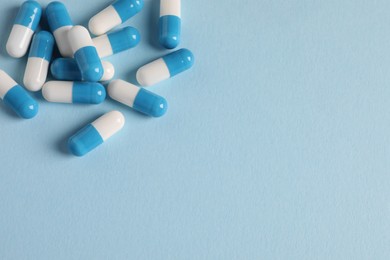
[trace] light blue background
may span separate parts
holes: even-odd
[[[243,0],[183,1],[183,40],[181,46],[193,50],[196,57],[196,67],[187,72],[149,89],[167,98],[170,107],[167,115],[159,119],[148,118],[110,100],[99,106],[48,104],[40,98],[40,114],[31,121],[19,119],[0,102],[0,259],[390,259],[390,246],[390,2],[386,0]],[[156,34],[159,0],[146,0],[144,11],[125,24],[139,28],[143,40],[136,49],[108,58],[116,65],[117,77],[134,82],[134,73],[138,67],[168,52],[157,47]],[[127,121],[125,128],[100,148],[83,158],[72,157],[66,152],[65,143],[70,135],[103,113],[116,108],[124,113]],[[18,82],[22,81],[26,60],[10,59],[5,52],[5,44],[20,2],[1,0],[0,20],[1,44],[0,67],[10,73]],[[65,1],[75,23],[86,25],[89,18],[108,4],[106,0],[72,1]]]

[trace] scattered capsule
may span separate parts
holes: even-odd
[[[12,108],[19,116],[26,119],[30,119],[37,115],[38,111],[38,104],[29,94],[26,90],[15,82],[8,74],[1,70],[0,71],[0,97],[4,102],[6,104]]]
[[[55,37],[56,43],[60,52],[63,57],[72,57],[73,53],[68,39],[68,33],[73,26],[73,23],[67,10],[64,4],[60,2],[56,1],[50,3],[46,8],[46,14],[48,23],[51,31]]]
[[[45,99],[50,102],[63,103],[69,103],[92,104],[100,104],[105,100],[106,94],[105,87],[98,83],[86,82],[55,81],[52,81],[45,83],[42,89],[42,94]]]
[[[180,43],[181,27],[181,0],[160,0],[160,7],[159,30],[159,41],[162,46],[168,49],[172,49],[177,47]]]
[[[51,59],[54,45],[54,39],[50,32],[42,31],[38,33],[33,37],[32,44],[30,48],[29,55],[23,81],[26,88],[31,91],[39,91],[42,87],[46,80],[49,68],[49,63]]]
[[[94,149],[100,145],[120,130],[122,129],[125,123],[125,119],[122,113],[118,111],[112,111],[105,114],[80,130],[76,134],[69,138],[68,143],[68,148],[71,153],[76,156],[83,156]]]
[[[140,39],[140,35],[137,29],[129,26],[124,28],[123,28],[114,32],[103,35],[92,39],[95,46],[100,57],[103,58],[135,47],[139,43]]]
[[[101,35],[106,33],[115,27],[123,23],[141,11],[144,5],[144,0],[117,0],[111,5],[101,11],[90,19],[88,27],[92,34],[97,35]]]
[[[68,35],[71,46],[74,56],[82,75],[82,78],[87,81],[96,82],[102,78],[103,74],[103,70],[102,63],[99,57],[96,49],[91,38],[87,29],[81,26],[75,26],[69,31]]]
[[[137,70],[136,76],[138,83],[142,86],[150,86],[155,84],[166,79],[171,78],[180,73],[189,69],[193,66],[194,62],[194,57],[190,50],[184,49],[180,49],[141,67]]]
[[[114,80],[109,84],[108,89],[108,93],[111,98],[132,108],[140,112],[150,116],[157,117],[161,117],[166,113],[167,109],[167,102],[164,98],[144,89],[122,80]]]
[[[41,6],[35,1],[29,0],[22,4],[17,15],[11,32],[6,45],[6,49],[9,55],[15,58],[20,58],[24,56],[27,52],[33,35],[39,24],[41,18],[42,10]]]
[[[74,81],[83,81],[81,73],[75,60],[70,58],[58,58],[53,61],[50,67],[52,76],[57,80]],[[104,73],[102,77],[99,81],[109,81],[114,77],[115,73],[115,68],[110,62],[106,61],[102,61],[102,64]]]

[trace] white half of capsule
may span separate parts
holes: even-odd
[[[108,37],[106,34],[92,39],[93,42],[95,46],[99,56],[101,58],[107,57],[113,55],[113,51]]]
[[[6,45],[6,49],[8,53],[11,57],[18,58],[20,58],[24,56],[27,52],[33,36],[34,32],[29,28],[18,24],[14,24],[9,37]]]
[[[122,22],[121,18],[115,9],[112,5],[110,5],[94,16],[90,19],[89,24],[88,26],[91,33],[95,35],[100,35],[104,34],[108,31],[117,26],[121,24]]]
[[[81,26],[74,26],[68,33],[68,38],[73,54],[77,52],[80,49],[84,47],[90,46],[94,46],[93,42],[91,38],[87,29]]]
[[[73,95],[72,97],[73,89],[73,82],[69,81],[51,81],[44,84],[42,90],[42,94],[45,99],[46,100],[50,102],[63,103],[73,103]]]
[[[181,0],[161,0],[160,3],[160,17],[168,15],[179,16],[177,17],[181,18]]]
[[[130,107],[133,107],[134,103],[135,100],[141,88],[130,83],[126,82],[122,80],[115,80],[110,83],[107,90],[110,97],[115,100]]]
[[[46,80],[49,68],[49,62],[46,60],[41,58],[35,57],[29,57],[27,63],[23,81],[24,85],[28,90],[33,91],[39,91],[42,87]]]
[[[9,90],[17,85],[18,85],[7,73],[2,70],[0,70],[0,98],[3,99],[5,95],[6,95]]]
[[[138,82],[141,86],[150,86],[167,79],[170,78],[170,73],[168,68],[163,58],[160,58],[139,68],[136,74],[136,78]]]
[[[125,118],[121,112],[117,111],[112,111],[105,114],[90,124],[98,131],[104,142],[105,141],[120,130],[122,129],[125,123]]]
[[[65,26],[61,27],[54,31],[53,35],[54,35],[56,42],[57,45],[60,52],[63,57],[73,57],[73,53],[70,42],[68,36],[69,31],[74,27],[70,25],[69,26]]]
[[[108,81],[110,80],[114,77],[115,73],[115,68],[112,63],[111,63],[107,61],[102,61],[102,65],[103,67],[104,73],[100,81]]]

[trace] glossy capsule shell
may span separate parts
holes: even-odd
[[[186,49],[180,49],[154,61],[139,68],[136,74],[137,82],[142,86],[150,86],[172,77],[191,68],[194,63],[194,57],[192,52]]]
[[[104,9],[100,12],[91,18],[89,22],[89,29],[92,34],[97,35],[101,35],[106,33],[117,26],[123,23],[141,11],[144,5],[144,0],[117,0],[111,5]]]
[[[51,73],[54,78],[58,80],[73,81],[83,81],[82,75],[75,60],[70,58],[58,58],[53,61],[50,67]],[[115,68],[110,62],[106,61],[102,61],[102,64],[104,73],[102,77],[99,81],[106,81],[110,80],[114,77],[115,73]]]
[[[12,108],[19,116],[26,119],[30,119],[36,116],[38,112],[38,104],[29,94],[25,89],[18,84],[4,71],[0,70],[0,98],[3,100],[5,104]]]
[[[160,0],[160,7],[159,30],[159,41],[162,46],[168,49],[172,49],[177,47],[180,43],[181,31],[181,0]]]
[[[105,100],[106,96],[106,92],[104,86],[98,83],[86,82],[55,81],[52,81],[45,83],[42,89],[42,94],[45,99],[50,102],[61,103],[68,103],[91,104],[100,104]]]
[[[94,149],[100,145],[116,133],[122,129],[125,123],[125,119],[122,113],[118,111],[112,111],[105,114],[86,126],[80,130],[68,140],[68,149],[73,155],[78,156],[83,156]]]
[[[26,88],[31,91],[39,91],[42,87],[46,80],[49,68],[49,64],[52,56],[54,45],[54,39],[50,32],[45,31],[41,31],[34,35],[30,49],[23,82]]]
[[[34,1],[25,1],[21,6],[17,15],[6,45],[6,50],[10,56],[16,58],[20,58],[26,55],[29,46],[31,42],[32,37],[37,28],[41,18],[42,13],[42,9],[38,2]]]
[[[136,110],[144,114],[155,117],[161,117],[166,113],[167,109],[167,102],[164,98],[153,93],[149,91],[122,80],[114,80],[109,84],[108,89],[108,93],[111,98]]]
[[[133,48],[139,44],[140,40],[140,35],[137,29],[133,27],[128,26],[119,30],[103,35],[93,38],[93,42],[95,46],[100,57],[101,58],[107,57],[120,52]]]
[[[52,2],[47,6],[45,11],[49,27],[54,36],[57,45],[60,52],[63,57],[72,57],[73,53],[68,38],[68,33],[73,26],[74,25],[67,10],[65,5],[60,2],[56,1]]]
[[[103,68],[102,63],[95,47],[87,29],[81,26],[75,26],[69,31],[68,35],[71,45],[74,57],[81,72],[82,77],[85,81],[96,82],[102,78],[103,74]]]

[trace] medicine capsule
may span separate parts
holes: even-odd
[[[45,99],[50,102],[63,103],[69,103],[92,104],[99,104],[104,101],[106,96],[106,92],[104,86],[98,83],[84,82],[56,81],[51,81],[46,83],[45,83],[42,89],[42,94]]]
[[[46,80],[49,68],[49,63],[51,59],[54,45],[54,39],[50,32],[42,31],[38,33],[33,37],[32,44],[30,48],[29,55],[23,81],[26,88],[31,91],[39,91],[42,87]]]
[[[6,45],[6,49],[9,55],[15,58],[20,58],[24,56],[27,52],[33,35],[39,23],[41,18],[42,10],[41,6],[35,1],[25,1],[21,6],[17,15],[11,32]]]
[[[137,29],[129,26],[124,28],[123,28],[114,32],[103,35],[92,39],[95,46],[100,57],[103,58],[132,48],[136,46],[140,41],[140,35]]]
[[[38,104],[29,94],[26,90],[15,82],[8,74],[1,70],[0,71],[0,97],[4,102],[6,104],[12,108],[19,116],[26,119],[30,119],[37,115],[38,111]]]
[[[159,30],[159,41],[162,46],[168,49],[172,49],[177,47],[180,43],[181,29],[181,0],[160,0],[160,7]]]
[[[73,23],[67,10],[64,4],[60,2],[56,1],[50,3],[46,8],[46,14],[48,23],[51,31],[55,37],[56,43],[60,52],[63,57],[72,57],[73,53],[68,39],[68,33],[73,26]]]
[[[101,11],[90,19],[88,27],[92,34],[97,35],[101,35],[106,33],[115,27],[123,23],[141,11],[144,5],[144,0],[117,0],[111,5]]]
[[[178,74],[184,71],[189,69],[193,66],[194,62],[194,57],[190,50],[184,49],[180,49],[154,61],[139,68],[136,74],[137,82],[142,86],[150,86],[155,84],[166,79],[173,77]]]
[[[167,109],[167,102],[164,98],[153,93],[149,91],[122,80],[114,80],[109,84],[108,89],[108,93],[111,98],[132,108],[140,112],[150,116],[157,117],[161,117],[166,113]]]
[[[70,58],[58,58],[53,61],[51,65],[51,73],[54,78],[58,80],[73,81],[82,81],[83,79],[81,73],[75,60]],[[104,73],[102,77],[99,81],[106,81],[110,80],[114,77],[115,73],[114,66],[110,62],[106,61],[102,61],[102,64]]]
[[[80,130],[68,140],[68,148],[71,153],[76,156],[83,156],[94,149],[100,145],[120,130],[122,129],[125,123],[125,119],[122,113],[118,111],[112,111],[105,114],[90,124],[89,124]]]
[[[102,64],[92,40],[87,29],[81,26],[75,26],[69,31],[68,35],[74,57],[81,72],[82,78],[87,81],[93,82],[97,82],[102,78],[103,74],[103,69]]]

